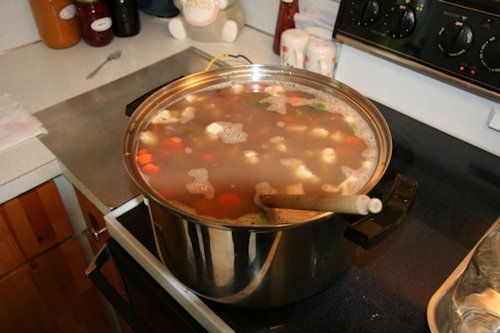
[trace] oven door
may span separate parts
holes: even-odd
[[[114,239],[110,239],[100,250],[86,272],[88,276],[102,294],[135,332],[206,332],[200,324],[195,320],[164,290],[147,274],[144,270]],[[122,297],[116,289],[105,278],[100,269],[109,260],[114,261],[126,291],[126,298]]]
[[[101,249],[87,269],[86,274],[96,286],[101,293],[130,326],[137,332],[235,332],[197,296],[189,290],[175,278],[153,253],[156,253],[152,230],[143,224],[149,224],[147,208],[142,197],[139,196],[108,214],[105,217],[107,229],[112,237]],[[125,297],[121,296],[105,278],[99,269],[109,260],[112,260],[117,268],[126,292]]]

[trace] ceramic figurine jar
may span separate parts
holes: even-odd
[[[177,39],[184,39],[189,38],[193,40],[204,42],[234,42],[244,26],[244,16],[243,11],[238,0],[174,0],[174,4],[180,10],[181,15],[170,20],[169,25],[169,30],[173,37]]]

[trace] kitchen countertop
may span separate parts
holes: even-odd
[[[126,38],[115,37],[111,44],[97,48],[88,46],[83,40],[72,48],[57,50],[51,49],[41,42],[26,45],[12,50],[0,56],[0,93],[6,93],[14,100],[22,104],[34,114],[102,86],[149,66],[181,51],[194,47],[210,55],[214,56],[224,53],[237,55],[242,53],[254,63],[279,64],[279,57],[272,52],[272,36],[266,34],[246,26],[234,43],[203,43],[190,40],[177,40],[171,37],[167,27],[168,19],[157,18],[141,13],[141,31],[138,35]],[[60,164],[53,152],[48,149],[37,139],[31,139],[19,145],[0,152],[0,204],[62,173],[68,174],[66,167]],[[86,76],[108,56],[106,55],[119,48],[123,52],[120,59],[107,64],[93,79],[87,81]],[[86,187],[76,179],[69,174],[70,181],[78,186]],[[103,210],[114,208],[108,205],[96,203]],[[83,193],[92,194],[82,187]],[[71,126],[78,126],[72,122]]]
[[[195,48],[188,48],[154,64],[90,91],[38,112],[37,116],[50,133],[39,138],[58,158],[67,171],[66,175],[73,184],[91,198],[96,197],[96,204],[106,211],[119,207],[141,194],[128,175],[122,159],[121,148],[129,118],[125,114],[127,105],[152,90],[189,73],[195,73],[203,70],[213,57]],[[218,67],[219,63],[217,62],[211,66]]]
[[[0,152],[0,204],[44,182],[57,176],[61,173],[59,164],[55,155],[44,145],[36,138],[31,138],[15,146]]]

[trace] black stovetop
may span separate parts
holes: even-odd
[[[278,308],[259,310],[244,309],[208,302],[206,303],[237,332],[428,332],[426,309],[430,298],[469,251],[500,215],[500,158],[443,133],[382,105],[376,103],[388,122],[393,135],[394,149],[389,172],[400,172],[418,181],[417,195],[408,215],[397,231],[372,250],[358,249],[353,265],[330,287],[319,294],[299,303]],[[145,223],[124,224],[149,250],[154,250],[152,234],[146,217]]]

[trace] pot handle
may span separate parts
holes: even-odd
[[[182,75],[178,77],[177,78],[162,84],[152,89],[134,100],[126,105],[125,109],[125,113],[129,118],[139,106],[142,102],[144,102],[147,98],[160,89],[168,84],[177,80],[183,77]]]
[[[417,186],[417,182],[411,178],[398,173],[395,178],[394,183],[386,200],[381,211],[376,214],[370,214],[349,225],[344,234],[344,237],[365,249],[369,249],[378,244],[397,228],[404,218],[415,197]]]

